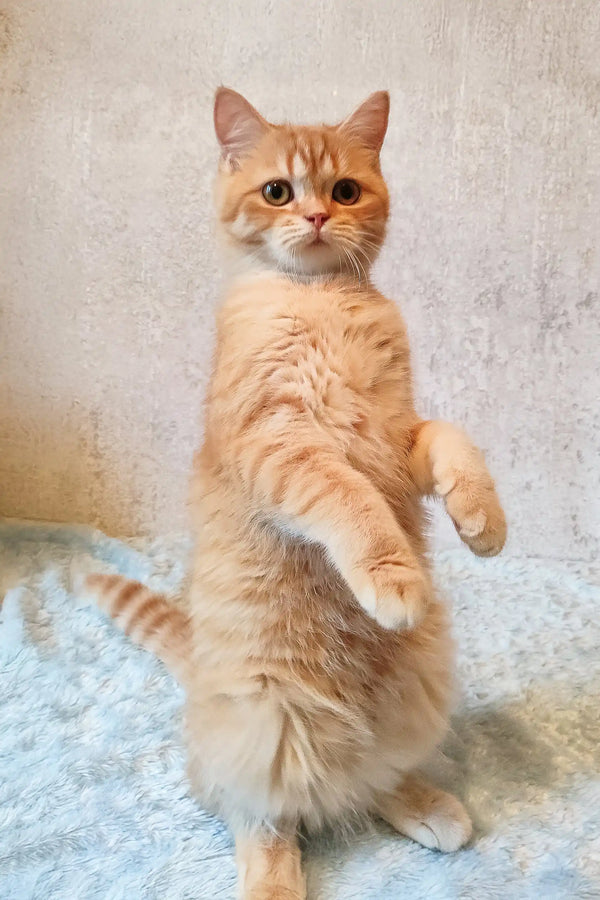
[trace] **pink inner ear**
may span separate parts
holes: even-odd
[[[243,96],[231,89],[220,87],[215,95],[214,117],[215,131],[224,156],[235,160],[248,153],[254,148],[270,125]]]
[[[346,119],[342,122],[339,128],[355,138],[366,147],[378,153],[381,149],[388,125],[389,109],[389,94],[385,91],[379,91],[371,95]]]

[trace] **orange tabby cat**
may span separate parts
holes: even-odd
[[[458,800],[427,783],[416,771],[445,734],[452,692],[452,649],[446,612],[433,590],[427,559],[421,496],[440,495],[463,540],[479,555],[498,554],[505,540],[505,519],[482,456],[463,433],[449,424],[420,420],[414,410],[407,336],[398,307],[378,293],[369,280],[369,269],[384,239],[389,199],[378,161],[390,106],[387,93],[375,93],[339,126],[305,127],[268,124],[240,94],[222,88],[216,94],[215,125],[222,152],[217,194],[220,223],[232,277],[219,317],[216,356],[206,408],[205,441],[196,460],[192,502],[197,540],[187,616],[139,584],[115,576],[91,575],[87,586],[138,641],[161,655],[186,685],[190,780],[202,804],[226,820],[235,832],[243,900],[297,900],[306,896],[296,835],[300,825],[312,829],[358,814],[374,813],[427,847],[456,851],[472,833],[468,816]]]

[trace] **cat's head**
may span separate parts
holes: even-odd
[[[388,192],[380,170],[379,154],[387,126],[390,99],[385,91],[372,94],[353,114],[336,126],[311,126],[275,125],[267,122],[239,93],[221,87],[216,94],[214,116],[216,133],[222,152],[217,188],[217,200],[220,223],[228,243],[243,260],[296,275],[316,275],[345,271],[364,276],[380,249],[384,236],[389,207]]]

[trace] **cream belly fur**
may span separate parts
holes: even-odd
[[[423,762],[445,733],[451,690],[451,649],[445,612],[440,603],[431,602],[425,619],[413,634],[395,635],[374,624],[333,578],[306,579],[302,615],[294,615],[296,597],[277,595],[273,578],[268,586],[279,614],[286,609],[289,631],[261,651],[277,624],[268,613],[259,619],[245,613],[237,598],[222,598],[224,620],[231,615],[237,624],[228,628],[228,643],[238,642],[240,654],[218,652],[214,639],[218,623],[209,623],[199,611],[194,618],[195,637],[192,669],[197,665],[202,675],[188,685],[187,721],[190,775],[202,804],[238,827],[272,823],[302,823],[311,828],[374,809],[378,795],[394,790],[404,774]],[[310,659],[302,651],[302,637],[318,644]],[[305,597],[313,598],[308,610]]]

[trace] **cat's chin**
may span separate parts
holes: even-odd
[[[300,276],[315,276],[339,273],[344,270],[344,259],[343,254],[330,244],[323,241],[304,244],[294,252],[285,262],[283,267],[292,274]]]
[[[333,245],[323,242],[307,244],[295,248],[293,253],[283,251],[278,247],[263,246],[262,252],[239,252],[239,248],[230,248],[234,251],[230,259],[230,264],[238,277],[244,274],[285,274],[292,278],[309,279],[346,274],[357,275],[357,269],[345,254]],[[360,275],[368,277],[369,265],[364,259],[360,268]]]

